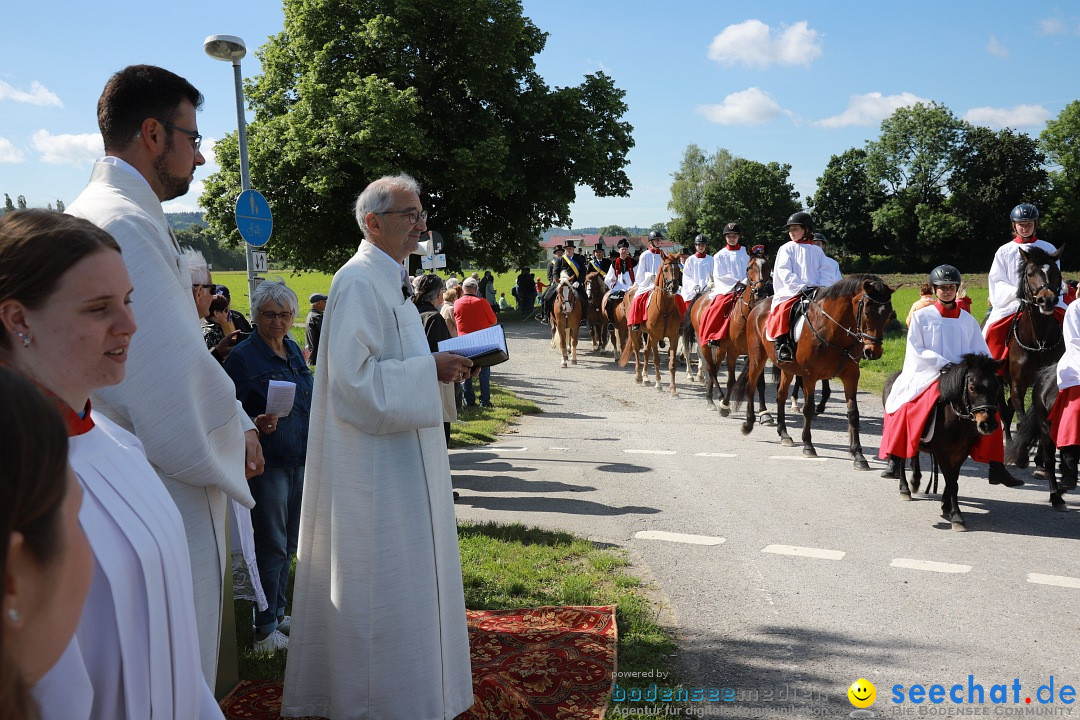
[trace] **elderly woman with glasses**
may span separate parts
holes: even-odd
[[[263,474],[251,478],[248,484],[257,504],[251,513],[255,539],[256,562],[269,608],[255,613],[255,651],[273,652],[287,647],[288,620],[285,615],[286,589],[291,562],[297,548],[313,378],[299,346],[289,334],[298,311],[298,297],[281,281],[263,281],[252,295],[254,333],[234,348],[225,360],[224,368],[235,383],[237,396],[258,430],[266,464]],[[287,414],[276,415],[266,412],[271,381],[293,384],[294,393],[292,404]]]

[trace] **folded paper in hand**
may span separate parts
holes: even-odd
[[[503,327],[499,325],[495,325],[488,328],[438,342],[438,351],[457,354],[472,359],[474,366],[486,367],[504,362],[509,358]]]

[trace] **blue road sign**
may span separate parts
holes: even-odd
[[[237,200],[235,214],[238,230],[245,241],[249,244],[256,247],[265,245],[271,237],[273,226],[272,214],[268,202],[262,194],[255,190],[246,190],[241,193]]]

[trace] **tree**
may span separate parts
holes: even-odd
[[[949,212],[962,223],[952,254],[942,255],[946,259],[962,259],[965,265],[976,268],[989,268],[997,248],[1010,237],[1008,213],[1017,203],[1028,201],[1038,202],[1046,195],[1049,175],[1043,166],[1046,160],[1035,139],[1025,134],[1006,129],[996,132],[984,127],[969,126],[955,154],[954,167],[947,183],[950,194],[947,201]]]
[[[626,236],[630,234],[628,230],[624,227],[619,225],[608,225],[599,229],[598,234],[604,236]]]
[[[817,179],[817,191],[808,202],[812,209],[815,224],[827,237],[830,248],[837,247],[848,253],[857,253],[865,257],[880,252],[882,244],[879,234],[874,231],[871,214],[885,202],[885,194],[881,187],[870,180],[867,165],[867,152],[863,149],[852,148],[840,155],[831,157],[821,177]]]
[[[580,85],[550,89],[537,73],[533,59],[545,46],[546,36],[525,16],[518,0],[357,0],[347,3],[315,3],[286,0],[284,29],[258,51],[264,73],[246,84],[254,119],[248,130],[253,181],[274,207],[275,228],[270,250],[279,259],[300,268],[334,269],[353,252],[361,235],[348,209],[360,190],[379,175],[404,171],[416,177],[424,189],[430,227],[443,233],[449,264],[458,266],[467,259],[500,270],[535,256],[536,237],[548,226],[571,226],[570,207],[578,185],[589,186],[597,196],[626,195],[631,186],[623,169],[633,142],[622,91],[602,72],[586,76]],[[217,154],[223,170],[208,179],[201,200],[214,230],[235,232],[231,208],[239,188],[235,133],[223,140]],[[472,232],[468,249],[460,236],[465,227]]]
[[[728,150],[721,148],[710,156],[696,144],[689,144],[685,150],[679,169],[673,173],[673,181],[671,187],[671,198],[667,207],[677,215],[670,224],[672,242],[685,246],[692,244],[693,239],[700,231],[700,211],[705,189],[709,184],[722,181],[731,163],[734,158]]]
[[[18,209],[23,210],[27,209],[27,202],[25,196],[21,195],[18,195],[16,200]]]
[[[6,192],[4,195],[5,200],[4,207],[2,212],[5,213],[14,211],[16,209],[15,205],[8,194]]]
[[[703,195],[700,214],[701,230],[713,238],[720,238],[725,223],[736,222],[741,224],[744,244],[763,243],[773,252],[778,245],[779,232],[789,216],[800,208],[799,195],[788,181],[791,165],[772,162],[765,164],[736,157],[728,166],[726,174],[721,181],[708,184]]]
[[[1041,210],[1039,235],[1047,234],[1056,245],[1066,244],[1067,248],[1063,260],[1068,267],[1076,267],[1080,262],[1080,162],[1080,101],[1073,101],[1066,106],[1056,118],[1048,122],[1039,139],[1040,146],[1054,166],[1049,173],[1049,187],[1044,205]]]
[[[207,228],[193,224],[173,232],[178,244],[184,247],[190,247],[201,252],[209,265],[215,270],[241,270],[246,268],[245,249],[234,245],[230,246],[223,243]]]
[[[906,258],[909,269],[922,268],[946,249],[947,243],[939,231],[950,222],[939,216],[944,206],[946,183],[963,136],[964,123],[956,118],[946,106],[937,103],[920,104],[900,108],[882,122],[879,140],[867,144],[867,167],[870,180],[882,188],[887,196],[885,202],[872,213],[874,231],[887,240],[886,251]],[[923,221],[929,223],[924,233]]]
[[[57,198],[56,201],[56,212],[62,213],[65,211],[66,207],[65,203],[61,199]]]

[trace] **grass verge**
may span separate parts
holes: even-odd
[[[449,447],[453,449],[488,444],[494,442],[497,435],[505,431],[516,417],[525,414],[533,414],[541,412],[541,408],[534,402],[518,397],[509,391],[493,383],[491,387],[492,408],[475,407],[465,408],[459,412],[458,421],[451,424],[451,438]],[[474,379],[474,391],[478,381]]]

